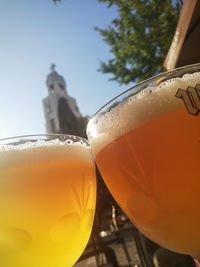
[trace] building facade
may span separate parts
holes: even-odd
[[[77,123],[78,125],[78,119],[82,117],[80,113],[75,99],[68,95],[66,85],[64,78],[55,71],[55,66],[53,63],[50,68],[51,72],[47,76],[46,83],[48,90],[48,95],[43,101],[44,112],[46,124],[46,133],[57,133],[78,134]]]

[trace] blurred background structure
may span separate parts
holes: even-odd
[[[164,65],[167,70],[171,70],[175,68],[183,66],[200,62],[200,48],[199,50],[200,44],[200,0],[195,0],[191,1],[189,0],[185,0],[183,5],[173,39],[172,40],[171,45],[164,62]]]
[[[86,138],[86,132],[85,132],[87,121],[88,123],[88,117],[83,117],[79,111],[75,98],[68,96],[66,83],[64,78],[56,72],[55,68],[55,64],[52,64],[50,68],[51,70],[50,74],[48,74],[47,78],[46,83],[48,90],[48,96],[43,100],[43,104],[45,116],[46,126],[46,133],[65,133],[73,135],[78,135]]]

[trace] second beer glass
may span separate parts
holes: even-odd
[[[123,93],[107,104],[90,120],[87,131],[91,146],[99,169],[108,187],[119,204],[139,230],[152,240],[163,246],[178,252],[194,255],[200,255],[200,230],[199,226],[200,216],[200,119],[198,115],[200,111],[200,63],[159,75],[139,84]]]

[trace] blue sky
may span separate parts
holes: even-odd
[[[100,60],[106,61],[113,56],[109,52],[109,46],[105,44],[98,32],[94,30],[95,25],[101,28],[106,28],[117,15],[117,11],[114,7],[108,8],[106,4],[98,2],[97,0],[63,0],[55,5],[52,0],[0,0],[0,114],[0,138],[19,135],[45,133],[45,123],[42,103],[42,99],[47,96],[47,89],[45,84],[46,76],[50,72],[49,68],[51,63],[55,63],[57,72],[65,78],[69,95],[76,98],[80,111],[84,115],[91,115],[105,103],[128,86],[120,86],[116,81],[109,81],[112,75],[102,73],[97,71],[99,67]]]

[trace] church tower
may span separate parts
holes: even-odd
[[[62,133],[73,134],[77,135],[78,133],[77,123],[79,118],[82,118],[80,113],[75,99],[68,95],[64,78],[55,71],[55,66],[53,63],[50,68],[51,72],[47,77],[46,83],[48,90],[48,95],[43,101],[44,111],[46,122],[46,133]]]

